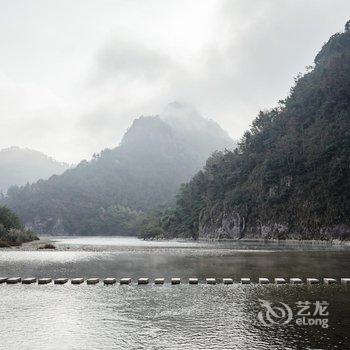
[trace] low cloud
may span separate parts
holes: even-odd
[[[143,79],[152,83],[164,79],[164,76],[170,73],[175,66],[170,57],[140,43],[114,38],[107,46],[103,48],[97,53],[96,58],[95,76],[91,82],[101,84],[108,83],[112,81],[116,82],[120,79],[126,81]]]
[[[233,137],[238,138],[249,125],[260,109],[270,108],[276,105],[279,99],[286,97],[293,82],[293,78],[309,64],[326,39],[336,30],[341,30],[343,23],[339,21],[339,16],[326,16],[332,13],[339,13],[334,8],[334,2],[323,1],[323,6],[319,6],[319,1],[312,0],[307,4],[303,1],[285,1],[283,6],[273,1],[239,1],[231,0],[218,3],[211,24],[214,37],[188,56],[187,51],[169,54],[169,50],[162,50],[151,42],[143,43],[125,33],[122,39],[114,39],[97,53],[94,79],[96,91],[103,85],[104,105],[108,105],[108,121],[105,128],[126,120],[128,124],[136,115],[159,113],[167,102],[178,100],[195,105],[201,113],[218,121]],[[340,8],[346,9],[350,7],[345,1],[336,1]],[[95,114],[96,118],[103,118],[103,104],[98,109],[101,113]],[[87,124],[91,124],[91,113],[87,117]],[[117,130],[115,138],[121,136]],[[327,17],[327,26],[323,26]],[[187,58],[181,60],[182,55]]]
[[[305,70],[326,40],[334,33],[342,30],[350,12],[350,2],[346,0],[286,0],[282,2],[269,0],[210,0],[202,2],[151,0],[146,4],[142,1],[114,1],[105,6],[96,0],[91,0],[88,8],[83,0],[78,0],[63,25],[52,16],[49,23],[34,12],[31,18],[33,22],[43,20],[50,36],[41,38],[37,30],[30,32],[34,27],[19,19],[11,25],[27,35],[25,44],[16,36],[16,32],[0,26],[1,38],[7,33],[6,41],[1,41],[0,47],[5,54],[0,59],[1,66],[7,65],[9,72],[0,77],[0,148],[16,145],[35,148],[64,161],[77,162],[106,147],[115,147],[133,119],[141,115],[158,115],[169,102],[178,101],[194,105],[201,114],[215,120],[235,138],[239,138],[260,110],[275,106],[278,100],[286,97],[296,75]],[[13,51],[12,57],[20,57],[23,49],[28,67],[17,73],[24,63],[6,57]],[[54,2],[45,2],[41,13],[56,13]],[[71,2],[61,0],[59,9],[71,6]],[[53,40],[52,33],[60,33],[57,43]],[[36,50],[32,50],[30,45],[32,38],[36,44]],[[11,68],[13,75],[18,75],[17,80],[11,78]],[[14,4],[12,12],[19,16]],[[73,23],[77,16],[80,22]],[[35,56],[40,49],[41,56]]]

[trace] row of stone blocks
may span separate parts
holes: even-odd
[[[26,284],[38,283],[39,284],[48,284],[53,281],[56,284],[65,284],[70,280],[67,278],[58,278],[54,279],[50,278],[26,278],[14,277],[10,278],[4,277],[0,277],[0,283],[15,284],[19,283]],[[323,278],[323,283],[327,285],[337,284],[339,280],[332,278]],[[78,285],[84,283],[85,279],[83,278],[70,278],[71,284]],[[105,278],[102,282],[106,285],[111,285],[116,284],[117,280],[116,278]],[[88,278],[85,282],[89,285],[94,285],[100,282],[100,278]],[[320,284],[322,281],[316,278],[306,278],[306,284]],[[300,278],[289,278],[289,284],[304,284],[303,280]],[[139,278],[136,284],[143,285],[149,284],[150,280],[149,278]],[[269,284],[274,282],[267,278],[258,278],[258,284]],[[287,279],[283,278],[275,278],[274,283],[279,285],[288,283]],[[206,284],[216,285],[220,280],[213,278],[206,278]],[[122,278],[119,282],[120,284],[125,285],[131,284],[132,280],[131,278]],[[154,284],[161,285],[165,283],[165,278],[154,278]],[[222,284],[233,284],[234,280],[231,278],[222,278]],[[239,282],[242,284],[251,284],[252,282],[250,278],[241,278]],[[199,282],[198,278],[188,278],[188,284],[198,284]],[[171,284],[176,285],[181,283],[181,278],[171,278]],[[350,278],[341,278],[340,282],[343,284],[350,285]]]

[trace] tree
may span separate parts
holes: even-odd
[[[350,20],[346,22],[345,27],[345,31],[349,31],[350,29]]]
[[[14,228],[15,229],[21,229],[22,227],[20,220],[16,214],[11,211],[11,210],[4,206],[0,206],[0,224],[7,230]]]

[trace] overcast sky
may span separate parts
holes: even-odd
[[[226,0],[0,0],[0,149],[14,145],[39,150],[61,161],[77,162],[104,148],[116,146],[133,119],[141,115],[159,114],[167,103],[174,101],[190,103],[204,116],[215,120],[235,138],[239,138],[260,110],[272,107],[287,95],[295,76],[313,62],[313,58],[330,35],[343,29],[345,22],[350,19],[350,0],[344,0]]]

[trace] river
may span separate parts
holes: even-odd
[[[0,332],[1,336],[0,349],[227,349],[350,349],[350,286],[337,285],[333,286],[315,285],[309,286],[241,284],[189,285],[185,282],[190,277],[198,277],[202,283],[206,277],[218,278],[230,277],[237,281],[242,277],[250,277],[254,283],[260,277],[317,277],[350,277],[350,251],[348,247],[304,244],[265,244],[257,242],[212,242],[141,241],[134,238],[99,237],[76,237],[72,238],[56,238],[57,251],[20,250],[0,251],[0,276],[43,277],[131,277],[135,282],[137,277],[165,277],[167,282],[173,277],[181,277],[184,284],[156,286],[151,283],[145,286],[139,286],[134,283],[128,286],[75,285],[0,285]],[[272,325],[267,326],[258,318],[259,312],[266,321],[262,300],[286,308],[292,318],[286,319],[276,318]],[[304,324],[298,324],[300,318],[298,302],[309,302],[309,316],[304,317]],[[326,320],[327,326],[310,324],[315,319]],[[320,303],[327,303],[326,310],[316,313]]]

